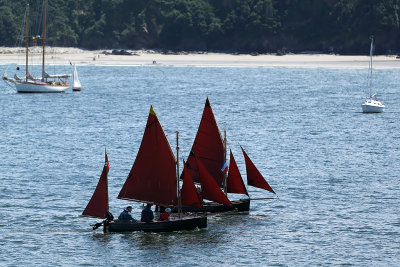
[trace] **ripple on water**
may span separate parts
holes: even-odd
[[[80,66],[79,71],[84,88],[81,93],[47,94],[17,94],[0,84],[1,119],[0,136],[0,205],[3,215],[0,224],[0,265],[40,266],[47,265],[67,266],[170,265],[186,266],[195,263],[201,266],[291,266],[349,265],[364,266],[399,266],[400,262],[397,254],[400,246],[399,191],[398,187],[400,148],[399,96],[396,87],[399,70],[379,70],[376,83],[381,88],[388,109],[385,113],[368,115],[360,113],[360,106],[366,94],[364,90],[366,70],[282,68],[208,68],[144,66],[130,67]],[[221,131],[227,130],[228,146],[233,152],[242,176],[246,180],[246,171],[239,145],[243,147],[280,198],[251,202],[250,214],[214,216],[209,218],[208,230],[157,234],[143,233],[103,234],[100,229],[92,231],[90,225],[102,220],[78,217],[91,196],[101,173],[106,147],[111,165],[109,176],[110,210],[116,217],[128,202],[115,199],[131,168],[140,145],[150,105],[154,107],[173,148],[175,144],[175,131],[180,131],[180,158],[187,158],[199,124],[206,97],[208,95]],[[271,193],[249,187],[249,193],[252,198],[272,197]],[[141,204],[133,204],[135,217],[139,217]]]

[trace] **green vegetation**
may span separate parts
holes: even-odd
[[[370,35],[374,35],[376,40],[376,54],[400,52],[400,32],[399,28],[400,0],[48,0],[48,36],[52,37],[51,44],[61,46],[70,46],[94,49],[109,49],[114,48],[137,49],[142,48],[172,50],[213,50],[235,52],[285,52],[319,51],[346,54],[367,54]],[[21,29],[25,13],[26,4],[29,2],[31,9],[31,18],[41,16],[42,0],[0,0],[0,46],[13,46]],[[40,29],[40,22],[32,23],[33,35],[37,34],[33,29]]]

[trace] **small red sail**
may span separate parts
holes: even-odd
[[[139,150],[136,158],[129,174],[118,196],[119,199],[125,199],[140,202],[151,202],[158,205],[165,206],[177,205],[177,195],[176,160],[164,131],[152,106],[151,106],[145,130]]]
[[[197,164],[199,171],[200,175],[200,179],[201,189],[202,190],[201,194],[204,199],[206,199],[219,203],[229,206],[232,206],[232,204],[217,184],[212,177],[205,168],[205,167],[201,161],[202,160],[197,160]]]
[[[181,201],[182,205],[187,206],[195,207],[203,209],[202,201],[201,200],[197,192],[196,188],[190,175],[187,167],[185,162],[184,161],[183,179],[183,183],[181,191]]]
[[[247,184],[255,187],[267,190],[275,194],[276,194],[274,191],[263,177],[256,167],[250,159],[242,147],[241,147],[245,160],[247,176]]]
[[[201,120],[192,148],[191,152],[187,160],[187,165],[190,170],[190,174],[194,181],[195,182],[200,183],[199,172],[195,158],[200,159],[209,173],[219,186],[222,186],[224,178],[221,169],[224,163],[224,147],[222,138],[209,101],[208,97],[207,97]]]
[[[231,150],[230,151],[230,162],[229,171],[227,179],[227,192],[229,193],[233,193],[244,194],[248,195],[248,193],[245,186],[241,175]]]
[[[88,204],[82,214],[82,216],[101,218],[103,219],[106,218],[105,213],[109,210],[108,191],[108,178],[109,164],[108,160],[107,153],[105,153],[105,162],[102,173],[96,188]]]

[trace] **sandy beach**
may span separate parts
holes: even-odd
[[[312,68],[368,68],[369,60],[369,56],[348,56],[325,54],[289,54],[281,56],[270,54],[261,54],[257,55],[241,54],[209,53],[173,53],[165,54],[150,50],[127,50],[133,55],[115,55],[111,54],[111,50],[88,50],[73,48],[55,47],[57,48],[47,48],[49,55],[53,59],[50,63],[66,65],[70,62],[77,65],[114,65],[118,66],[127,65],[144,65],[167,66],[205,66],[256,67],[289,67]],[[0,47],[0,65],[15,64],[23,64],[25,56],[17,51],[22,49],[14,48]],[[374,56],[373,63],[374,68],[391,69],[400,68],[400,59],[396,59],[395,55],[389,56]],[[32,55],[40,53],[37,47],[35,52],[34,48]]]

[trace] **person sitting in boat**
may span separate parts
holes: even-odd
[[[129,206],[125,208],[121,213],[118,218],[121,222],[136,222],[137,220],[133,218],[132,213],[131,215],[132,208],[133,207]]]
[[[152,204],[150,203],[149,202],[143,210],[142,209],[141,218],[141,222],[145,222],[148,223],[153,221],[154,217],[153,211],[151,209]]]
[[[169,221],[169,217],[171,212],[171,209],[170,208],[166,208],[164,212],[161,213],[159,218],[158,221]]]

